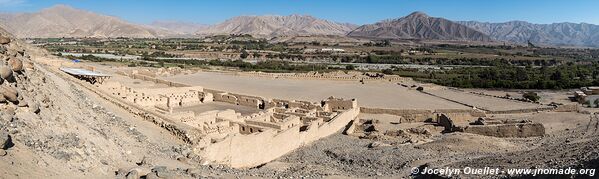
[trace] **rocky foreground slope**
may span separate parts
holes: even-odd
[[[100,178],[110,178],[118,174],[124,176],[134,169],[145,175],[155,168],[164,175],[167,168],[172,170],[186,165],[176,160],[187,159],[190,150],[168,133],[156,126],[100,100],[95,96],[60,76],[54,71],[36,62],[50,58],[44,52],[26,45],[11,38],[4,30],[0,30],[0,117],[0,178],[81,178],[85,177]],[[166,167],[155,167],[158,162]]]

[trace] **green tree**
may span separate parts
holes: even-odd
[[[351,65],[346,65],[345,68],[347,70],[355,70],[356,67],[355,66],[350,64]]]
[[[388,75],[392,75],[393,74],[393,70],[391,69],[386,69],[382,70],[382,73]]]
[[[249,56],[249,54],[246,50],[242,50],[241,55],[240,53],[240,58],[245,59]]]
[[[390,40],[386,39],[388,40],[384,40],[383,42],[383,46],[390,46],[391,44]]]
[[[536,102],[540,100],[540,96],[538,96],[538,94],[534,92],[528,92],[524,93],[522,97],[529,100]]]

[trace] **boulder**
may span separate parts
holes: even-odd
[[[30,111],[36,114],[39,114],[41,110],[40,105],[39,103],[35,102],[34,102],[30,105],[29,106]]]
[[[3,115],[10,115],[12,116],[16,114],[16,110],[13,106],[7,105],[9,106],[3,106],[5,107],[1,108],[0,109]]]
[[[470,125],[486,125],[486,120],[483,118],[479,118],[474,122],[470,123]]]
[[[151,166],[154,161],[153,161],[148,157],[144,156],[141,161],[136,163],[139,166]]]
[[[145,178],[148,179],[160,179],[157,175],[156,173],[150,172],[152,173],[148,173]]]
[[[7,44],[11,42],[11,39],[7,37],[3,36],[0,36],[0,44]]]
[[[4,131],[0,131],[0,149],[6,150],[15,145],[13,144],[11,136],[7,133],[9,132]]]
[[[18,99],[18,103],[17,106],[20,107],[28,107],[28,102],[24,100],[20,99],[19,101]]]
[[[141,177],[139,173],[140,172],[136,170],[133,170],[129,171],[126,175],[126,179],[139,179]]]
[[[172,174],[168,171],[166,166],[157,166],[153,168],[152,167],[151,173],[155,173],[158,177],[163,178],[168,178],[172,176]]]
[[[370,143],[368,146],[368,148],[372,148],[383,147],[387,147],[392,145],[388,144],[382,142],[376,141],[377,142]]]
[[[12,71],[19,72],[17,71],[22,71],[23,67],[23,63],[21,59],[15,58],[10,58],[8,62],[11,67]]]
[[[9,67],[4,65],[5,66],[0,65],[0,78],[4,79],[8,79],[9,78],[12,76],[12,71]]]
[[[3,86],[1,87],[0,88],[0,94],[2,94],[6,99],[7,100],[14,103],[18,101],[18,95],[17,91],[14,88]]]

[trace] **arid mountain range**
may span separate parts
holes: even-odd
[[[156,38],[224,34],[248,34],[259,37],[270,38],[282,36],[315,36],[331,35],[365,39],[398,39],[470,41],[482,42],[499,41],[522,44],[529,42],[541,45],[599,47],[599,25],[580,23],[568,23],[536,24],[520,21],[513,21],[502,23],[493,23],[470,21],[454,21],[437,17],[431,17],[421,12],[416,12],[404,17],[379,22],[360,26],[347,23],[340,23],[321,19],[306,15],[299,15],[279,16],[275,15],[255,16],[237,16],[215,25],[206,25],[173,21],[156,21],[148,25],[137,24],[128,22],[117,17],[102,15],[87,11],[77,9],[64,5],[58,5],[33,13],[0,14],[0,26],[20,38],[35,37],[131,37]]]
[[[487,35],[469,27],[446,19],[431,17],[421,12],[415,12],[407,16],[397,19],[387,20],[373,24],[361,26],[349,33],[348,36],[353,37],[373,38],[382,39],[423,39],[446,40],[482,41],[491,41],[491,38]]]
[[[196,34],[249,34],[257,36],[266,37],[297,35],[344,35],[357,27],[357,25],[338,23],[320,19],[310,16],[294,15],[284,16],[269,15],[265,16],[241,16],[232,18],[222,23],[211,26],[205,29],[199,30]]]
[[[464,22],[456,22],[470,27],[488,35],[497,40],[523,44],[529,41],[536,44],[542,44],[560,46],[576,46],[599,47],[599,26],[585,23],[564,23],[542,24],[535,24],[522,21],[513,21],[502,23],[490,23],[471,21]]]
[[[33,37],[130,37],[143,38],[164,37],[178,34],[177,33],[159,28],[155,28],[148,26],[132,24],[116,17],[96,14],[88,11],[76,9],[65,5],[59,5],[44,9],[39,12],[33,13],[4,14],[0,15],[0,26],[16,36],[20,38]]]

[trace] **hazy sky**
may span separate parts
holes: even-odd
[[[422,11],[432,16],[444,17],[453,20],[473,20],[491,22],[501,22],[513,20],[522,20],[537,23],[570,22],[583,22],[595,24],[599,24],[599,0],[217,0],[211,1],[203,0],[89,0],[0,0],[0,12],[34,12],[58,4],[64,4],[99,13],[120,17],[126,20],[138,23],[148,23],[155,20],[173,20],[211,24],[217,23],[237,15],[273,15],[306,14],[325,19],[341,22],[348,22],[358,24],[372,23],[380,20],[401,17],[415,11]]]

